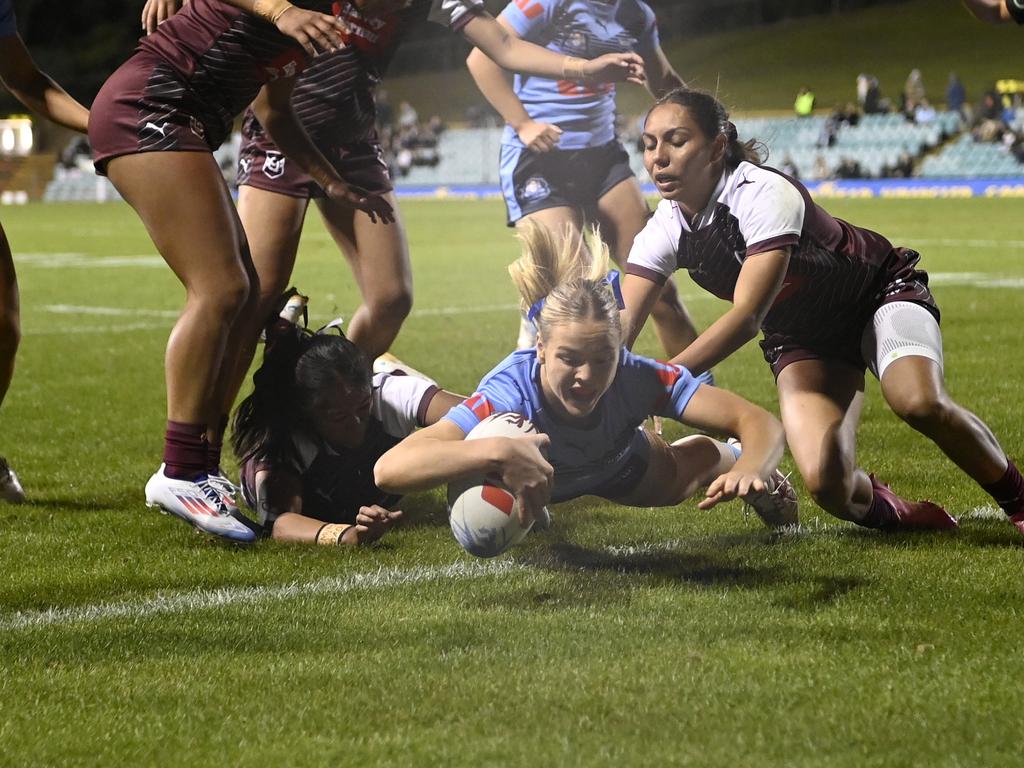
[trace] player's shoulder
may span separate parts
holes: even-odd
[[[749,207],[768,206],[784,206],[803,207],[803,196],[797,182],[774,169],[742,161],[730,175],[723,191],[722,200],[733,210]]]
[[[655,11],[651,7],[645,0],[620,0],[618,11],[618,16],[623,23],[627,22],[640,23],[644,26],[648,26],[655,23],[656,19]]]

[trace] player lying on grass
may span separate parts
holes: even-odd
[[[624,284],[626,339],[631,345],[643,325],[663,283],[676,269],[687,269],[695,283],[734,305],[673,361],[698,373],[723,360],[763,330],[763,352],[776,378],[782,416],[790,449],[811,494],[824,510],[868,528],[954,528],[958,523],[936,504],[905,501],[855,464],[856,430],[863,404],[866,366],[879,378],[883,395],[894,412],[937,445],[1000,504],[1017,527],[1024,533],[1024,481],[986,424],[951,399],[945,388],[939,313],[914,251],[893,246],[884,236],[833,217],[815,203],[800,183],[762,164],[753,142],[741,143],[725,109],[712,95],[682,88],[663,97],[647,116],[643,136],[645,165],[663,200],[633,247]]]
[[[89,112],[37,67],[19,35],[12,0],[0,0],[0,81],[21,103],[58,124],[85,133],[87,126]],[[3,229],[0,226],[0,404],[2,404],[13,377],[16,353],[21,339],[19,293],[12,253]],[[4,458],[0,456],[0,500],[17,503],[25,500],[24,492],[17,476]]]
[[[708,489],[699,506],[705,509],[737,496],[744,497],[770,526],[796,522],[796,500],[788,483],[776,470],[783,444],[781,425],[772,415],[732,393],[697,382],[686,369],[631,354],[623,349],[616,273],[607,274],[608,250],[594,231],[587,232],[585,245],[531,223],[520,229],[524,255],[509,268],[529,316],[538,326],[537,348],[514,352],[484,378],[476,393],[431,427],[418,431],[382,456],[374,469],[378,486],[390,492],[412,492],[471,475],[494,474],[517,496],[524,524],[537,517],[544,505],[590,494],[625,505],[643,507],[677,505],[702,488]],[[498,438],[464,441],[465,436],[482,420],[494,412],[513,412],[529,418],[541,434],[518,439]],[[705,430],[739,437],[744,451],[700,434],[669,444],[641,427],[650,414],[659,414]]]
[[[417,428],[433,424],[462,399],[415,375],[372,373],[364,355],[349,339],[328,329],[316,334],[280,319],[267,332],[268,341],[261,368],[254,374],[254,391],[242,401],[235,413],[232,438],[235,452],[242,460],[241,481],[243,499],[256,515],[262,533],[278,540],[329,544],[359,544],[373,542],[389,531],[402,513],[393,508],[401,496],[380,490],[373,482],[373,467],[378,458]]]
[[[502,139],[499,173],[510,226],[533,220],[560,234],[570,224],[575,237],[587,219],[598,222],[616,263],[624,264],[635,236],[651,214],[624,148],[616,135],[616,88],[613,84],[590,86],[554,79],[516,75],[514,80],[479,49],[473,49],[466,63],[480,90],[507,123]],[[655,97],[684,84],[662,51],[654,12],[644,0],[532,0],[528,3],[509,2],[497,20],[512,36],[535,42],[561,54],[593,54],[604,51],[634,52],[644,59],[648,88]],[[698,334],[672,282],[668,281],[654,311],[655,327],[668,356],[676,355]],[[535,326],[523,317],[517,348],[524,349],[535,345]]]

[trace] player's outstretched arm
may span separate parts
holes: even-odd
[[[632,349],[635,342],[654,307],[663,289],[663,285],[644,277],[628,273],[623,281],[622,288],[624,306],[621,316],[621,323],[623,330],[626,348]]]
[[[784,451],[784,429],[778,419],[767,411],[737,395],[721,388],[709,386],[700,386],[687,404],[682,416],[683,422],[704,431],[737,436],[742,444],[743,452],[730,470],[712,481],[707,490],[705,498],[697,505],[703,509],[708,509],[719,503],[765,490],[765,480],[777,467]]]
[[[222,1],[265,19],[276,26],[280,32],[296,40],[308,54],[312,56],[337,50],[344,46],[342,37],[348,30],[345,24],[337,17],[319,13],[294,6],[287,0],[224,0]]]
[[[535,152],[547,152],[558,143],[562,130],[556,125],[533,121],[512,88],[508,73],[494,62],[478,48],[474,48],[467,59],[467,66],[477,86],[488,101],[514,130],[527,148]],[[501,18],[497,22],[506,29],[509,35],[518,38],[517,34]]]
[[[558,54],[514,36],[489,13],[477,13],[462,28],[463,35],[489,57],[506,70],[558,80],[569,80],[590,84],[627,81],[643,84],[645,80],[642,57],[634,53],[607,54],[596,59],[588,60]]]
[[[1024,3],[1017,0],[963,0],[965,6],[976,18],[989,23],[1005,23],[1013,20],[1010,10],[1010,3],[1015,3],[1021,10],[1022,17],[1024,17]]]
[[[682,352],[670,361],[688,369],[695,375],[705,372],[726,358],[756,336],[764,319],[783,286],[789,263],[789,247],[749,256],[741,269],[735,286],[732,307],[702,333]]]
[[[22,104],[58,124],[83,133],[87,132],[89,111],[73,98],[46,74],[39,70],[18,34],[0,38],[0,79],[7,88]]]
[[[346,183],[312,142],[291,108],[291,96],[295,78],[282,78],[269,83],[263,87],[252,106],[257,117],[272,139],[286,156],[292,160],[319,184],[329,198],[368,213],[373,221],[388,223],[394,221],[394,212],[390,204],[381,196],[373,195]]]

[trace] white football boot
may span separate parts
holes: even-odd
[[[148,481],[145,489],[146,505],[178,517],[199,530],[235,542],[253,542],[256,537],[253,531],[231,515],[223,499],[223,495],[205,475],[193,481],[168,478],[164,473],[165,465],[161,464],[160,468]]]
[[[744,500],[755,512],[766,526],[773,529],[799,524],[798,503],[796,492],[789,480],[789,476],[776,469],[765,481],[766,490],[745,496]],[[728,444],[742,450],[740,442],[730,437]]]
[[[26,501],[26,496],[16,474],[7,462],[6,458],[0,457],[0,499],[9,503],[22,503]]]
[[[374,374],[379,374],[383,373],[395,375],[407,375],[416,377],[437,386],[437,382],[432,378],[403,362],[391,353],[386,352],[380,356],[374,361],[372,369]]]
[[[230,515],[235,515],[239,510],[237,503],[237,496],[239,492],[239,488],[218,468],[216,472],[208,474],[208,481],[221,495],[221,499]]]

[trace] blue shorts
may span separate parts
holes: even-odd
[[[544,153],[537,153],[525,148],[511,145],[502,145],[500,159],[500,180],[508,214],[508,225],[512,226],[523,217],[541,210],[558,207],[567,207],[589,211],[594,210],[600,198],[621,182],[634,177],[629,161],[629,155],[617,139],[601,146],[570,150],[553,149]]]

